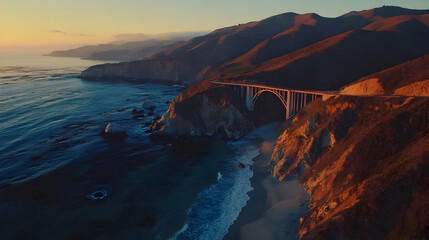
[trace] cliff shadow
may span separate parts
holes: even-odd
[[[263,92],[256,100],[254,104],[253,117],[254,122],[256,126],[259,126],[274,122],[282,122],[286,120],[286,109],[282,102],[277,96],[270,92]]]

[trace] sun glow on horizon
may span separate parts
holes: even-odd
[[[315,12],[323,16],[334,17],[352,10],[359,10],[368,9],[385,5],[398,5],[403,7],[419,9],[429,9],[429,0],[366,0],[358,1],[350,0],[346,1],[334,0],[323,2],[316,0],[268,0],[263,2],[256,0],[238,1],[222,0],[207,2],[196,0],[185,0],[181,1],[169,0],[160,1],[136,0],[46,0],[39,1],[29,0],[1,0],[0,5],[0,51],[39,49],[53,50],[84,45],[106,43],[114,40],[113,35],[123,33],[145,33],[152,34],[170,32],[181,32],[210,31],[219,28],[262,19],[277,14],[290,11],[300,13]]]

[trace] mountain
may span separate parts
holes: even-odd
[[[308,89],[331,90],[336,89],[347,84],[355,81],[362,77],[417,57],[429,53],[429,39],[425,39],[404,33],[390,32],[375,32],[363,30],[354,30],[343,34],[335,36],[278,58],[266,61],[247,72],[236,73],[228,76],[227,74],[220,75],[219,79],[253,81],[266,84],[299,89]]]
[[[364,30],[373,31],[388,31],[403,32],[411,34],[421,34],[424,38],[429,34],[428,30],[429,22],[429,14],[423,14],[421,15],[404,15],[388,18],[381,19],[370,24],[363,28]]]
[[[339,35],[355,30],[360,30],[370,32],[383,32],[388,30],[392,22],[398,22],[395,33],[386,34],[380,33],[371,34],[376,46],[381,41],[387,41],[392,34],[394,40],[398,41],[402,37],[408,38],[404,43],[417,44],[414,50],[402,56],[401,50],[391,53],[396,60],[382,66],[364,69],[361,74],[354,73],[349,76],[338,73],[338,77],[350,78],[350,80],[342,80],[341,84],[349,83],[361,77],[418,56],[412,54],[421,51],[420,56],[425,54],[426,49],[421,42],[427,41],[427,29],[426,18],[413,17],[428,14],[429,10],[415,10],[393,7],[384,7],[360,12],[351,13],[335,18],[325,18],[315,14],[304,14],[286,13],[271,17],[260,21],[219,29],[204,36],[194,38],[179,46],[161,52],[146,60],[115,65],[105,65],[92,67],[82,73],[82,78],[100,79],[104,78],[119,79],[139,79],[193,83],[205,78],[229,78],[236,80],[246,72],[254,72],[248,76],[261,76],[255,73],[265,71],[263,68],[282,58],[286,59],[288,54],[294,55],[296,51],[309,51],[312,45],[324,40],[335,37],[339,38],[344,37]],[[360,56],[355,55],[348,57],[344,54],[346,61],[353,62],[366,61],[369,54]],[[359,36],[365,33],[353,33],[351,38],[345,41],[350,46],[354,44],[353,39],[359,40]],[[362,43],[361,48],[370,47],[371,43]],[[284,78],[284,75],[273,72],[274,76]],[[330,88],[338,87],[340,84],[330,84]],[[405,14],[408,18],[394,19]],[[390,47],[385,47],[384,51],[389,51]],[[385,54],[382,50],[377,54]],[[320,87],[314,83],[312,87]],[[332,46],[332,52],[337,48]],[[400,44],[396,47],[403,48]],[[397,43],[391,43],[391,47]],[[337,46],[347,47],[341,44]]]
[[[429,14],[429,10],[416,10],[410,9],[394,6],[385,6],[381,7],[368,10],[358,11],[353,11],[342,16],[345,17],[355,17],[369,20],[373,21],[382,19],[383,18],[387,18],[404,15],[414,15]]]
[[[417,16],[404,16],[381,19],[370,24],[362,29],[349,31],[323,40],[277,58],[270,59],[260,64],[244,67],[242,62],[232,68],[241,68],[242,70],[231,71],[231,64],[226,64],[208,77],[234,81],[241,80],[262,82],[261,83],[300,89],[304,88],[324,90],[337,89],[342,86],[355,81],[362,77],[382,70],[429,53],[429,20],[429,14]]]
[[[237,66],[245,66],[249,67],[286,54],[332,36],[354,29],[358,29],[367,25],[370,21],[360,21],[353,18],[346,17],[338,18],[325,18],[313,13],[309,14],[296,15],[294,21],[294,25],[291,27],[269,39],[265,40],[254,47],[251,50],[239,57],[224,66],[226,68]]]
[[[177,32],[173,33],[153,34],[119,34],[113,36],[115,40],[112,43],[95,45],[85,46],[73,49],[67,50],[54,51],[45,55],[49,56],[60,57],[76,57],[84,59],[97,60],[113,60],[126,61],[143,59],[148,58],[164,50],[175,47],[196,36],[207,34],[206,32]]]
[[[333,20],[323,18],[315,14],[293,15],[294,24],[286,30],[261,42],[245,53],[224,63],[214,71],[206,75],[204,80],[190,86],[171,102],[168,112],[153,126],[153,137],[221,137],[229,139],[238,139],[255,127],[257,116],[266,117],[270,115],[264,108],[249,110],[245,102],[238,94],[222,85],[212,83],[208,79],[217,78],[225,81],[254,82],[295,88],[340,89],[345,96],[316,99],[291,118],[281,124],[270,161],[265,163],[271,175],[281,181],[294,174],[311,197],[308,209],[300,219],[297,234],[298,239],[426,239],[428,235],[428,220],[429,150],[427,146],[429,133],[428,111],[429,107],[429,65],[428,12],[391,7],[385,7],[366,11],[350,13]],[[334,21],[342,22],[347,21],[342,33],[334,33],[339,27],[332,27]],[[265,101],[266,105],[275,105],[276,95],[271,93],[272,99]],[[304,34],[304,28],[320,29],[320,32]],[[305,46],[295,48],[293,43],[298,44],[308,38]],[[287,45],[276,44],[277,38],[283,38]],[[357,29],[346,30],[354,24],[362,26]],[[327,35],[321,41],[315,41],[322,33]],[[275,220],[268,224],[285,227]],[[125,70],[121,64],[109,66]],[[164,52],[165,56],[172,53],[175,49]],[[279,102],[280,110],[284,110],[283,104]],[[327,26],[333,35],[329,36]],[[261,217],[252,223],[261,221]]]
[[[60,51],[54,51],[45,55],[56,57],[76,57],[84,59],[97,60],[118,60],[125,61],[142,59],[147,58],[165,49],[171,48],[179,45],[183,43],[183,41],[164,40],[149,39],[151,40],[138,41],[136,42],[130,42],[119,44],[102,44],[91,46],[85,46],[73,49]]]
[[[266,39],[274,36],[281,32],[286,28],[292,27],[294,23],[295,13],[285,13],[265,19],[261,21],[238,25],[216,30],[204,36],[196,37],[177,47],[158,54],[147,60],[133,62],[130,69],[130,63],[114,65],[104,65],[92,67],[82,73],[82,77],[87,78],[123,78],[146,79],[156,79],[168,81],[194,82],[202,79],[207,73],[212,71],[222,64],[235,58],[243,54],[259,43]],[[135,67],[140,70],[130,70]]]

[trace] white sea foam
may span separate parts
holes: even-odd
[[[222,175],[219,171],[218,174],[217,180],[220,180],[222,177]]]
[[[188,213],[188,223],[171,239],[203,239],[207,240],[216,239],[221,239],[228,231],[229,226],[236,220],[241,210],[249,199],[248,192],[252,190],[250,179],[254,174],[249,168],[253,163],[252,159],[258,155],[259,151],[255,143],[246,139],[229,145],[235,153],[233,157],[224,160],[222,169],[218,174],[218,181],[205,190],[200,193],[197,201]],[[236,165],[241,162],[247,167],[244,168],[237,168]]]
[[[176,240],[178,236],[187,230],[189,226],[187,222],[182,228],[182,229],[177,232],[174,236],[169,239],[173,240]]]

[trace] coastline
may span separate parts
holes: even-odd
[[[296,229],[299,225],[300,217],[307,211],[310,196],[299,184],[298,178],[293,176],[286,178],[284,181],[280,182],[272,177],[269,171],[269,164],[276,138],[263,133],[260,137],[264,137],[264,141],[261,145],[258,156],[253,159],[254,163],[251,167],[254,176],[250,179],[253,190],[248,193],[249,199],[232,225],[229,227],[228,232],[223,238],[224,240],[247,239],[245,240],[270,239],[297,239]]]

